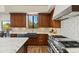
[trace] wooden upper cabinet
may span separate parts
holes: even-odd
[[[11,26],[14,27],[26,27],[26,13],[10,13],[11,22]]]
[[[51,27],[56,28],[61,28],[61,21],[59,20],[51,20]]]
[[[59,20],[55,20],[57,19],[53,20],[54,8],[50,13],[50,27],[55,28],[61,28],[61,21]]]
[[[38,20],[39,18],[39,24],[38,22],[39,27],[50,27],[50,15],[47,13],[39,13]]]

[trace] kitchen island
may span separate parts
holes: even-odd
[[[28,39],[29,38],[17,38],[5,37],[7,38],[3,37],[5,38],[0,38],[0,53],[18,53],[18,50],[21,49],[21,48],[25,43]]]

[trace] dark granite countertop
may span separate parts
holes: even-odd
[[[52,37],[57,38],[68,38],[62,35],[52,35]]]

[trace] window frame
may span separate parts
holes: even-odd
[[[34,25],[34,16],[39,16],[35,14],[28,14],[28,28],[30,28],[29,25],[29,16],[33,16],[32,20],[33,19],[32,21],[33,23],[32,25],[32,28],[35,28]],[[38,20],[38,17],[37,18]],[[38,28],[38,27],[37,26],[37,28]]]

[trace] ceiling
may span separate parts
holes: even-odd
[[[5,6],[0,6],[0,8],[2,8],[0,11],[1,12],[6,12],[10,13],[14,12],[21,13],[49,13],[54,7],[54,5],[3,5]]]

